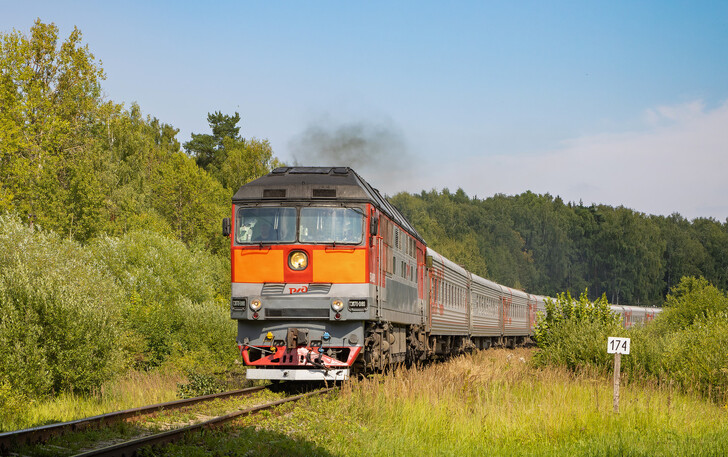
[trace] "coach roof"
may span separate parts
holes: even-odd
[[[352,202],[365,202],[374,204],[380,210],[413,236],[424,243],[423,239],[400,212],[374,188],[349,167],[279,167],[266,175],[240,187],[233,197],[233,203],[242,203],[268,201],[275,202],[311,201]]]

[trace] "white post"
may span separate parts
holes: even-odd
[[[614,413],[617,414],[619,413],[619,395],[620,383],[621,361],[621,353],[615,353],[614,366],[614,396],[613,403]]]

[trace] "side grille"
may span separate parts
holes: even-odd
[[[262,291],[262,295],[279,295],[283,293],[285,286],[285,284],[268,283],[270,284],[264,284]]]
[[[329,318],[329,312],[328,308],[285,308],[277,309],[265,308],[265,318],[301,318],[305,319],[320,318]]]
[[[263,198],[285,198],[286,196],[286,189],[264,189],[263,192]]]
[[[315,198],[336,198],[336,189],[314,188],[312,191],[312,197]]]
[[[328,294],[331,288],[331,284],[311,284],[308,289],[308,293],[323,294]]]

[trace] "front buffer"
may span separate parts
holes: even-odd
[[[349,379],[352,366],[362,350],[364,322],[338,322],[334,323],[289,321],[285,322],[260,322],[238,321],[239,347],[244,363],[248,367],[246,375],[248,379],[286,380],[305,381],[314,380],[339,381]],[[252,335],[261,335],[256,338]]]

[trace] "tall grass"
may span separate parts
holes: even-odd
[[[265,417],[250,417],[221,434],[208,434],[202,439],[167,449],[166,455],[193,456],[226,449],[225,455],[272,456],[281,455],[363,456],[374,455],[400,456],[561,455],[724,455],[728,450],[728,418],[725,410],[701,399],[655,383],[628,383],[623,386],[619,415],[613,413],[611,379],[594,368],[577,373],[563,367],[536,367],[531,362],[533,350],[492,350],[460,357],[443,364],[397,371],[391,374],[346,383],[337,394],[309,399],[304,403]]]
[[[388,378],[351,384],[343,393],[348,414],[378,430],[377,434],[386,429],[386,439],[377,439],[365,431],[359,439],[370,448],[374,439],[376,452],[399,449],[394,455],[410,455],[410,451],[427,454],[430,449],[438,449],[441,454],[469,454],[499,450],[507,454],[523,448],[535,451],[542,447],[558,450],[566,445],[579,447],[580,443],[602,443],[616,446],[622,437],[641,434],[657,436],[684,435],[687,429],[701,433],[716,429],[728,432],[728,422],[722,412],[695,399],[651,386],[633,385],[622,390],[621,415],[612,414],[612,392],[610,380],[595,373],[584,372],[578,375],[563,368],[533,368],[525,361],[530,356],[524,351],[496,351],[456,359],[449,363],[422,371],[416,370],[401,371]],[[706,412],[698,420],[695,416],[696,410]],[[347,452],[345,446],[334,451]]]
[[[61,392],[57,396],[29,400],[13,414],[0,416],[0,430],[15,430],[49,423],[67,421],[140,406],[171,401],[176,398],[176,386],[185,379],[185,375],[176,370],[156,370],[151,372],[129,372],[118,378],[106,382],[90,393]]]

